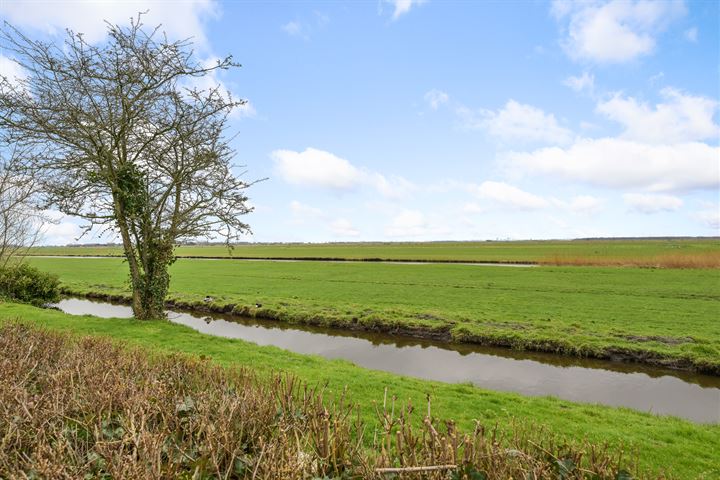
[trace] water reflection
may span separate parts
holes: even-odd
[[[271,345],[302,354],[316,354],[327,358],[348,360],[362,367],[444,382],[470,382],[483,388],[539,396],[551,395],[567,400],[627,407],[659,414],[673,415],[704,423],[720,423],[720,378],[639,365],[516,351],[467,345],[455,345],[418,339],[363,332],[352,332],[219,315],[172,311],[167,313],[170,321],[188,326],[203,333],[249,341],[262,345]],[[128,306],[78,299],[65,299],[57,305],[63,311],[73,314],[89,314],[104,317],[129,317],[133,314]]]

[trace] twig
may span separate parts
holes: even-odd
[[[398,467],[376,468],[374,472],[384,474],[391,473],[414,472],[423,472],[430,471],[443,470],[458,469],[457,465],[448,464],[448,465],[427,466],[405,467]]]

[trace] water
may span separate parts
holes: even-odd
[[[555,396],[566,400],[627,407],[657,414],[678,416],[700,423],[720,423],[720,377],[671,370],[640,365],[587,359],[578,359],[550,354],[532,353],[467,345],[455,345],[426,340],[372,333],[343,331],[314,327],[291,326],[283,323],[219,315],[169,311],[169,321],[185,325],[203,333],[253,342],[259,345],[271,345],[302,354],[315,354],[332,359],[346,359],[362,367],[427,379],[453,383],[469,382],[483,388],[535,396]],[[126,306],[80,299],[64,299],[56,306],[65,312],[77,315],[88,314],[103,317],[132,317],[132,310]]]
[[[408,265],[432,265],[436,264],[453,265],[478,266],[529,268],[538,267],[538,264],[530,263],[500,263],[478,262],[454,262],[438,260],[416,261],[388,260],[367,260],[352,259],[342,260],[332,259],[332,260],[304,258],[261,258],[239,257],[214,257],[192,256],[177,257],[186,260],[226,260],[287,263],[305,262],[320,263],[374,263]],[[117,255],[112,256],[56,255],[29,255],[34,258],[65,259],[101,259],[124,258]]]

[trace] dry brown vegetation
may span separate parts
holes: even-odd
[[[377,408],[378,422],[368,426],[345,396],[325,400],[323,388],[311,388],[288,376],[259,377],[247,369],[224,369],[200,358],[148,354],[93,337],[79,338],[38,330],[19,323],[0,326],[0,478],[274,478],[406,478],[503,479],[512,478],[615,479],[640,478],[633,463],[621,457],[623,452],[589,444],[570,445],[541,430],[517,425],[509,435],[478,424],[473,432],[460,432],[452,422],[440,422],[431,418],[430,403],[417,411],[386,397]]]
[[[678,268],[686,269],[707,268],[720,268],[720,251],[705,252],[689,254],[685,253],[669,253],[646,257],[639,256],[635,258],[625,257],[606,257],[578,256],[574,257],[558,255],[541,260],[538,264],[549,265],[599,266],[620,267]]]

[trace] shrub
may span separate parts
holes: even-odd
[[[39,306],[48,303],[57,302],[60,297],[59,281],[57,276],[41,271],[36,268],[24,263],[13,264],[0,268],[0,297],[4,297],[10,300],[27,303]]]

